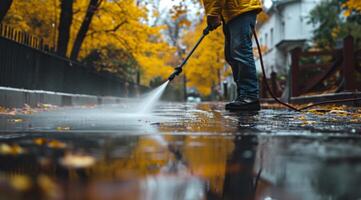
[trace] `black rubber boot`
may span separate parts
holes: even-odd
[[[225,109],[231,111],[258,111],[261,109],[259,100],[258,98],[254,98],[243,96],[239,96],[233,101],[232,102],[225,105]]]

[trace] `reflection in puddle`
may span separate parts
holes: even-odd
[[[14,127],[19,133],[11,133],[4,131],[0,138],[0,167],[0,199],[57,199],[108,200],[106,199],[153,200],[213,200],[224,199],[228,200],[273,199],[297,200],[310,199],[357,199],[361,197],[360,187],[361,173],[361,145],[358,137],[341,137],[337,135],[321,133],[311,133],[307,128],[295,129],[294,121],[286,121],[294,114],[284,111],[275,111],[265,110],[258,113],[229,113],[222,110],[222,105],[208,103],[199,105],[191,104],[164,104],[151,116],[119,114],[124,108],[106,107],[89,110],[74,110],[69,117],[65,111],[57,111],[42,113],[29,117]],[[24,153],[5,153],[7,147],[12,147],[17,145],[22,149]],[[70,131],[56,131],[59,126],[70,126]],[[70,164],[65,165],[60,162],[65,157]],[[3,130],[12,125],[1,125]],[[47,145],[51,141],[58,141],[53,145]]]
[[[163,176],[165,175],[152,176],[145,178],[141,185],[141,192],[142,196],[141,199],[146,200],[167,200],[171,199],[178,200],[189,200],[187,199],[196,200],[200,200],[204,199],[205,194],[204,193],[204,185],[200,179],[190,176],[177,174],[175,177],[175,175]]]

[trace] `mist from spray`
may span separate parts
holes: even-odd
[[[158,101],[162,95],[166,88],[169,83],[169,80],[168,80],[157,88],[152,91],[144,96],[143,98],[144,98],[140,103],[141,108],[138,112],[138,114],[149,114],[155,106]]]

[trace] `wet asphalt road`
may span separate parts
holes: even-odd
[[[255,113],[231,113],[223,110],[223,103],[205,103],[199,104],[163,103],[150,115],[136,114],[136,105],[129,104],[97,107],[63,108],[52,111],[35,113],[31,115],[0,116],[0,199],[87,199],[92,200],[115,199],[179,200],[230,199],[284,199],[288,200],[331,199],[361,199],[361,121],[339,112],[314,114],[295,113],[291,111],[266,109]]]

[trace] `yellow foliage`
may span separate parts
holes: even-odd
[[[88,55],[93,49],[102,49],[106,48],[110,45],[126,52],[136,59],[137,64],[134,68],[140,67],[141,76],[142,84],[148,84],[151,79],[158,76],[165,78],[168,76],[172,69],[167,63],[167,58],[170,58],[174,51],[164,40],[161,33],[164,27],[160,26],[152,26],[146,23],[148,19],[148,13],[147,9],[136,4],[135,0],[119,0],[117,1],[103,1],[98,10],[96,10],[85,39],[81,47],[79,58],[80,60]],[[45,43],[49,44],[53,47],[56,43],[60,13],[60,1],[48,0],[35,0],[29,1],[15,0],[5,19],[4,23],[28,32],[31,34],[44,38]],[[76,0],[73,5],[73,18],[71,28],[70,39],[68,47],[68,56],[72,48],[75,38],[84,19],[89,2],[89,0]]]
[[[350,0],[346,1],[343,5],[347,10],[345,11],[345,15],[348,16],[350,15],[352,11],[354,11],[360,13],[361,11],[361,1],[359,0]]]
[[[164,41],[160,33],[163,27],[159,26],[151,26],[145,23],[147,16],[147,10],[136,5],[133,0],[124,0],[120,1],[105,1],[92,20],[91,26],[83,45],[80,57],[84,57],[86,55],[93,49],[101,47],[105,47],[110,44],[118,48],[126,51],[133,55],[140,67],[140,71],[142,76],[141,81],[142,84],[148,85],[150,80],[155,77],[160,76],[164,78],[172,71],[171,67],[167,65],[166,58],[169,57],[174,50],[166,43]],[[74,15],[75,21],[72,37],[73,41],[77,30],[80,26],[81,20],[84,16],[84,12]],[[82,0],[77,2],[74,10],[79,9],[86,8],[86,0]]]
[[[14,26],[14,27],[27,32],[33,35],[43,38],[45,43],[53,45],[55,41],[57,25],[60,11],[60,6],[58,1],[48,0],[34,0],[28,1],[18,0],[14,0],[10,10],[8,12],[3,22],[4,24],[8,24]]]
[[[224,36],[220,27],[218,29],[212,32],[206,37],[202,43],[194,53],[194,54],[184,69],[187,77],[187,81],[188,86],[196,88],[201,94],[206,96],[212,93],[212,88],[217,85],[221,83],[222,77],[227,74],[225,70],[224,50]],[[188,49],[192,48],[193,46],[201,35],[203,30],[206,26],[204,22],[197,25],[197,27],[193,30],[188,32],[184,37],[184,43],[187,45]]]
[[[257,23],[262,24],[266,22],[269,18],[269,17],[266,12],[262,11],[257,17]]]

